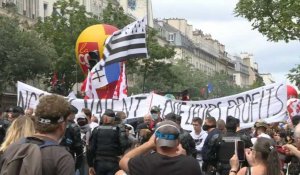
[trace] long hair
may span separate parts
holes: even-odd
[[[259,153],[260,156],[263,161],[264,161],[267,168],[267,175],[279,175],[281,174],[280,167],[280,162],[277,151],[276,152],[275,142],[272,140],[267,138],[261,137],[260,136],[257,140],[255,145],[254,146],[254,150]]]
[[[14,143],[21,138],[31,136],[35,133],[34,124],[34,123],[30,117],[26,116],[19,116],[19,117],[15,119],[7,130],[5,139],[0,148],[0,151],[3,152],[8,148],[8,146]]]

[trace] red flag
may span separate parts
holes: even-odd
[[[206,88],[202,87],[204,88],[201,88],[200,93],[202,96],[205,96]]]
[[[57,85],[58,80],[57,73],[58,72],[54,72],[51,82],[52,87],[55,87],[53,86]]]
[[[121,72],[115,89],[113,98],[116,99],[121,99],[127,97],[127,81],[125,71],[125,62],[122,62],[121,68]]]

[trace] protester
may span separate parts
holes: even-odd
[[[144,120],[143,120],[144,122],[137,125],[137,132],[139,132],[139,130],[144,129],[150,129],[148,130],[153,131],[155,127],[155,123],[152,119],[151,114],[147,114],[144,116]]]
[[[0,121],[0,143],[1,145],[4,140],[6,133],[7,130],[11,123],[17,118],[21,115],[24,115],[24,111],[23,108],[22,108],[18,106],[14,106],[16,107],[11,107],[6,110],[6,118],[2,118]]]
[[[70,112],[70,106],[68,102],[62,97],[57,95],[47,95],[40,98],[39,103],[36,108],[35,121],[35,126],[36,134],[32,137],[28,137],[25,139],[31,141],[28,143],[33,143],[39,145],[49,142],[54,146],[48,146],[40,149],[41,155],[41,162],[27,162],[22,162],[22,167],[24,163],[26,163],[27,168],[25,172],[21,172],[25,170],[24,168],[19,166],[18,168],[19,173],[24,174],[30,174],[31,168],[35,167],[41,163],[41,170],[43,175],[74,175],[75,171],[74,160],[70,154],[64,147],[60,146],[58,142],[64,135],[65,130],[66,126],[66,120]],[[1,161],[6,162],[5,157],[13,153],[21,154],[17,150],[23,150],[27,147],[21,139],[14,144],[8,147],[4,153]],[[4,171],[3,166],[1,170]]]
[[[299,160],[300,158],[300,124],[299,124],[295,127],[294,136],[294,144],[296,145],[288,144],[287,144],[283,146],[285,150],[288,155],[293,155],[297,157]]]
[[[274,142],[270,139],[269,138],[259,137],[256,141],[254,145],[253,149],[247,149],[245,152],[247,161],[249,162],[250,166],[251,167],[247,167],[241,168],[239,171],[239,161],[237,155],[235,154],[230,160],[231,169],[229,175],[246,175],[250,174],[255,175],[283,175],[282,171],[280,169],[280,161],[278,157],[278,154],[276,150]]]
[[[34,109],[33,108],[29,108],[25,110],[25,115],[32,116],[34,113]]]
[[[157,123],[162,121],[161,116],[161,111],[160,113],[161,109],[157,106],[152,106],[150,112],[152,119],[156,125]]]
[[[3,153],[8,147],[9,146],[17,141],[21,138],[32,136],[35,133],[34,124],[30,117],[26,116],[21,116],[23,117],[18,117],[17,119],[13,121],[9,128],[8,128],[5,139],[0,148],[0,152]]]
[[[268,125],[264,120],[260,119],[256,121],[254,125],[255,130],[254,135],[254,136],[251,140],[251,141],[254,145],[255,143],[257,139],[257,138],[261,137],[265,137],[266,138],[271,139],[270,134],[269,136],[266,132],[268,128]]]
[[[89,140],[91,136],[91,130],[90,126],[88,122],[87,116],[83,112],[79,112],[81,113],[76,114],[75,119],[76,117],[77,124],[79,125],[81,134],[81,138],[82,144],[84,148],[83,149],[83,162],[79,168],[80,175],[87,175],[88,173],[88,166],[86,156],[86,150],[89,149]]]
[[[176,123],[172,121],[164,121],[159,123],[158,124],[155,133],[150,139],[149,141],[125,154],[120,161],[120,168],[131,175],[138,175],[142,174],[147,175],[159,174],[190,175],[201,175],[200,167],[196,159],[192,158],[191,156],[187,156],[180,154],[177,152],[179,145],[179,139],[180,129]],[[150,151],[156,148],[156,152],[152,152]]]
[[[74,158],[76,160],[75,165],[76,170],[80,168],[82,166],[83,160],[83,145],[81,140],[81,136],[80,127],[75,122],[75,114],[79,113],[78,112],[78,110],[75,106],[71,105],[70,106],[71,112],[67,119],[67,125],[66,127],[65,134],[60,144],[60,145],[65,146]]]
[[[194,139],[192,137],[189,132],[181,128],[181,116],[178,115],[172,112],[166,115],[164,119],[166,121],[172,121],[178,124],[179,128],[180,128],[180,132],[179,139],[180,143],[188,156],[193,156],[195,159],[197,155],[197,152]]]
[[[217,128],[220,132],[221,131],[222,134],[226,133],[225,121],[223,119],[219,119],[218,121],[217,119]]]
[[[193,118],[192,122],[193,128],[193,130],[190,134],[194,140],[195,142],[196,147],[195,147],[197,151],[197,155],[196,157],[198,161],[200,166],[202,167],[203,160],[202,159],[202,150],[204,143],[205,140],[207,136],[207,132],[202,130],[202,122],[203,122],[201,118],[197,117],[198,118]]]
[[[94,121],[96,120],[92,117],[94,117],[92,114],[90,109],[86,108],[82,108],[82,112],[85,114],[89,124],[90,129],[91,127],[91,133],[95,127],[99,126],[98,121]]]
[[[23,108],[19,106],[14,106],[16,107],[12,107],[8,109],[7,114],[8,112],[8,117],[7,119],[10,123],[18,117],[25,114],[24,111],[24,109]]]

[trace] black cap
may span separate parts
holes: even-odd
[[[6,110],[6,112],[10,112],[20,114],[24,114],[24,109],[23,108],[19,106],[14,106],[16,107],[11,107]]]
[[[70,106],[70,111],[75,114],[79,113],[78,112],[78,110],[75,106],[71,105]]]
[[[111,117],[115,117],[115,112],[114,111],[110,109],[106,109],[103,115],[105,115]]]
[[[177,117],[175,113],[171,112],[172,113],[167,113],[169,114],[165,115],[165,120],[169,120],[175,122],[176,122],[176,119]]]

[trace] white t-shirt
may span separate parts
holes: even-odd
[[[271,138],[268,134],[262,133],[255,138],[251,138],[251,141],[254,146],[255,142],[256,144],[257,138],[262,137],[266,138],[271,139]]]
[[[89,125],[91,129],[91,132],[93,132],[93,129],[97,127],[98,125],[99,127],[99,124],[94,122],[91,122]]]
[[[197,160],[202,160],[202,156],[200,152],[201,152],[206,138],[208,134],[207,133],[206,131],[201,130],[200,134],[197,135],[193,130],[190,134],[194,140],[195,141],[196,149],[198,153],[197,154]]]

